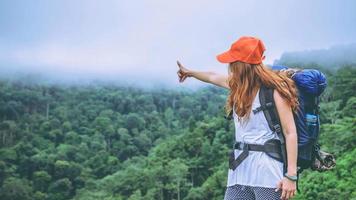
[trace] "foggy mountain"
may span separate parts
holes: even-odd
[[[115,85],[133,87],[138,87],[153,90],[161,88],[172,89],[180,89],[193,91],[207,85],[193,78],[191,78],[183,84],[178,83],[178,80],[175,76],[175,72],[171,74],[172,78],[163,77],[158,74],[143,77],[139,74],[135,75],[131,74],[122,74],[112,73],[111,75],[103,74],[93,74],[82,72],[73,73],[67,72],[58,72],[51,70],[42,69],[41,67],[32,67],[26,68],[23,66],[6,67],[7,63],[0,63],[0,80],[11,80],[24,82],[30,84],[46,84],[75,85]],[[273,65],[285,65],[291,67],[314,68],[321,68],[331,70],[335,70],[345,65],[356,65],[356,43],[345,45],[336,45],[326,49],[309,50],[289,52],[283,53],[280,59],[275,60]]]
[[[348,65],[356,64],[356,43],[345,45],[338,45],[332,46],[328,49],[308,50],[303,51],[287,52],[283,53],[280,59],[274,61],[273,65],[285,65],[297,67],[305,66],[312,67],[319,67],[331,69],[331,70],[340,68],[341,66]]]

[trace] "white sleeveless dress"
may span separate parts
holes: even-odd
[[[231,186],[236,184],[262,187],[275,188],[277,184],[283,177],[283,163],[276,160],[270,157],[264,152],[250,151],[248,157],[234,170],[228,168],[228,175],[227,186]],[[237,118],[237,114],[233,110],[233,116],[235,127],[235,140],[247,143],[261,144],[270,139],[278,139],[278,136],[269,128],[268,123],[264,116],[263,111],[254,114],[251,110],[250,119],[242,125]],[[252,105],[252,110],[260,106],[259,95],[259,88]],[[235,160],[243,151],[235,149],[234,151],[235,155]]]

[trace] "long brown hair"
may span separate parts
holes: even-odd
[[[226,113],[231,113],[234,103],[235,105],[235,111],[238,116],[238,122],[242,119],[248,119],[250,115],[252,104],[253,99],[257,93],[257,91],[262,84],[270,88],[276,89],[291,107],[293,112],[296,112],[299,104],[297,96],[297,89],[293,81],[286,72],[274,72],[271,68],[267,67],[263,64],[250,64],[237,61],[229,64],[229,78],[228,82],[230,89],[230,93],[228,97],[225,105],[225,109]]]

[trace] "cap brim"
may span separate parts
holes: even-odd
[[[222,63],[229,63],[233,62],[237,60],[236,58],[232,57],[229,51],[227,51],[225,52],[220,54],[216,56],[217,60]]]

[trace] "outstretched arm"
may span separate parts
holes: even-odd
[[[177,73],[179,77],[179,81],[182,82],[188,77],[193,77],[204,82],[210,83],[227,89],[230,89],[227,80],[228,82],[228,75],[225,75],[214,72],[208,71],[201,71],[189,70],[182,65],[178,60],[177,62],[178,67],[179,65],[179,69]]]

